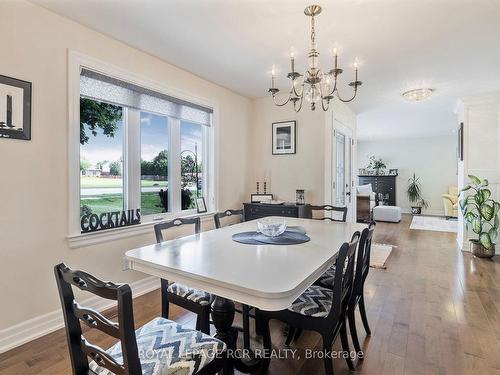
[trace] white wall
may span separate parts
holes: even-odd
[[[330,203],[329,198],[330,194],[327,190],[331,183],[331,146],[333,123],[334,116],[346,126],[352,128],[355,134],[356,121],[354,113],[344,104],[336,101],[329,112],[323,112],[320,108],[313,112],[305,106],[299,113],[295,112],[291,106],[276,107],[270,97],[266,97],[254,100],[253,105],[252,136],[252,178],[250,183],[253,192],[255,188],[255,181],[262,180],[264,176],[269,176],[270,186],[269,190],[275,195],[275,199],[295,202],[295,189],[305,189],[306,203],[319,204]],[[296,142],[297,150],[296,154],[290,155],[272,155],[272,122],[297,120],[297,138]]]
[[[399,172],[396,189],[396,204],[404,210],[410,210],[410,205],[406,195],[406,191],[408,180],[415,171],[422,184],[423,197],[429,202],[429,208],[423,211],[430,214],[440,215],[445,214],[440,194],[446,193],[450,185],[457,185],[457,177],[456,138],[454,134],[449,136],[441,136],[421,138],[412,138],[369,141],[358,141],[358,168],[367,168],[371,154],[382,158],[387,166],[387,170],[391,168],[397,168]]]
[[[67,62],[68,48],[104,61],[164,86],[217,103],[219,111],[218,134],[219,208],[239,207],[248,195],[248,166],[253,154],[248,143],[252,105],[250,100],[131,47],[25,1],[0,1],[0,43],[2,50],[0,61],[1,74],[33,82],[32,117],[32,141],[24,141],[0,139],[0,299],[2,307],[0,315],[0,340],[5,328],[52,311],[61,311],[53,273],[53,266],[62,261],[73,267],[85,269],[103,278],[123,282],[131,282],[144,278],[144,274],[122,271],[122,256],[127,249],[155,242],[153,233],[71,250],[68,245],[68,155],[67,151],[68,127]]]
[[[62,261],[75,268],[85,269],[104,279],[132,283],[143,280],[146,275],[130,271],[122,272],[122,255],[129,249],[154,242],[153,232],[78,248],[70,248],[68,242],[68,50],[73,50],[118,67],[157,84],[216,104],[218,110],[216,164],[218,168],[218,208],[237,208],[248,199],[257,177],[269,172],[271,189],[279,199],[294,201],[296,188],[305,188],[307,200],[313,203],[327,202],[325,190],[330,186],[329,179],[332,127],[334,116],[351,128],[355,129],[355,115],[343,103],[336,103],[335,110],[325,113],[319,110],[312,112],[305,107],[299,115],[289,107],[279,109],[270,103],[270,98],[250,100],[136,49],[23,0],[0,2],[0,43],[2,47],[1,74],[29,81],[33,84],[32,107],[32,141],[0,140],[0,255],[0,300],[5,307],[0,314],[0,351],[18,340],[48,331],[61,322],[61,312],[52,267]],[[271,123],[275,121],[297,119],[297,154],[292,156],[271,156]],[[205,222],[204,229],[213,227],[211,222]]]

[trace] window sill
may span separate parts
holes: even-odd
[[[140,224],[117,228],[88,233],[83,233],[72,235],[67,237],[70,248],[79,248],[122,239],[138,235],[151,234],[153,233],[152,228],[155,224],[165,221],[173,220],[175,218],[186,217],[184,218],[200,217],[202,223],[213,219],[214,212],[206,212],[208,213],[197,214],[181,215],[170,218],[166,218],[161,220],[150,220]]]

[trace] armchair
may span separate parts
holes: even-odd
[[[372,184],[367,184],[358,186],[357,187],[357,222],[367,222],[371,221],[372,215],[372,210],[375,206],[376,202],[376,198],[375,194],[372,189]]]
[[[445,215],[446,218],[454,218],[458,217],[458,195],[459,195],[457,186],[450,186],[447,194],[442,194],[442,198],[444,207]]]

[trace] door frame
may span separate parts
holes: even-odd
[[[350,156],[350,176],[351,178],[349,182],[350,202],[346,202],[348,207],[347,222],[356,222],[356,211],[357,207],[356,196],[356,180],[355,166],[357,165],[356,160],[356,146],[357,148],[356,139],[356,133],[354,129],[346,125],[340,120],[334,116],[332,116],[332,129],[330,141],[331,143],[331,170],[330,172],[331,180],[329,184],[330,188],[330,200],[334,206],[336,199],[336,178],[337,174],[336,172],[337,164],[336,135],[338,131],[346,137],[346,157]],[[351,142],[347,142],[349,138]],[[350,155],[347,154],[349,151]]]

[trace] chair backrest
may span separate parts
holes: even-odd
[[[241,222],[243,222],[243,209],[237,210],[236,210],[229,209],[222,212],[216,213],[214,216],[215,227],[218,229],[221,228],[221,224],[220,219],[227,217],[235,216],[235,215],[239,216],[240,223]]]
[[[102,281],[83,271],[74,271],[62,263],[55,266],[54,270],[64,316],[66,333],[72,366],[74,375],[90,374],[89,369],[89,357],[99,365],[118,375],[134,375],[142,373],[135,333],[131,290],[128,284],[117,284]],[[106,299],[116,300],[118,305],[118,323],[111,321],[95,310],[80,306],[74,299],[73,287],[86,291]],[[123,363],[119,363],[109,355],[103,349],[88,342],[82,334],[80,321],[89,327],[96,329],[120,340],[122,352]]]
[[[369,271],[370,263],[371,245],[375,227],[375,222],[372,221],[367,228],[362,231],[361,238],[359,242],[356,265],[356,269],[355,273],[353,291],[353,303],[357,303],[357,298],[362,295],[364,283]]]
[[[341,247],[338,254],[336,262],[336,269],[333,286],[333,297],[332,308],[327,318],[336,322],[341,317],[345,315],[353,291],[354,269],[356,249],[360,238],[360,233],[356,231],[353,235],[350,243],[344,243]]]
[[[341,214],[341,218],[339,219],[324,216],[324,217],[320,218],[316,218],[316,220],[327,220],[341,222],[345,222],[347,217],[347,207],[337,207],[329,205],[313,206],[312,205],[309,207],[311,211],[311,214],[313,210],[314,211],[338,212]]]
[[[201,222],[199,217],[194,218],[177,218],[173,220],[166,222],[162,222],[154,225],[154,229],[157,242],[158,243],[164,242],[162,231],[170,228],[179,227],[183,225],[194,225],[194,233],[196,234],[200,233],[201,226]]]

